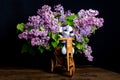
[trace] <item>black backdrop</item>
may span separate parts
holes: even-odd
[[[92,55],[94,56],[94,60],[92,64],[88,62],[83,58],[79,56],[81,55],[77,55],[75,59],[77,64],[91,64],[108,69],[118,72],[120,72],[120,57],[119,59],[120,53],[120,49],[119,44],[120,46],[119,31],[120,27],[119,26],[119,19],[117,14],[119,14],[118,11],[118,5],[116,4],[117,2],[101,0],[67,0],[69,1],[65,0],[0,0],[0,48],[0,66],[22,66],[26,65],[33,66],[31,65],[42,60],[43,62],[47,60],[47,59],[40,57],[34,57],[30,55],[20,54],[21,45],[21,41],[17,39],[16,28],[17,23],[26,22],[28,18],[28,16],[36,15],[36,10],[45,4],[52,6],[56,5],[57,4],[62,4],[66,10],[70,9],[73,12],[77,12],[81,9],[88,9],[90,8],[99,10],[100,14],[99,17],[103,17],[105,21],[103,27],[97,31],[96,30],[96,34],[90,37],[90,40],[89,45],[91,45],[93,50],[93,51]]]

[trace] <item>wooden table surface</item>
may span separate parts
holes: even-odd
[[[79,65],[81,66],[76,66],[76,71],[73,77],[71,77],[71,78],[67,76],[67,72],[65,72],[63,68],[57,68],[55,72],[53,73],[50,72],[46,69],[41,68],[37,68],[33,67],[35,68],[19,67],[1,67],[0,70],[0,80],[120,80],[120,74],[118,73],[113,72],[111,71],[96,67],[89,65]]]

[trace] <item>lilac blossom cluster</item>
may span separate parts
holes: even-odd
[[[100,13],[96,10],[91,10],[93,9],[86,10],[82,9],[77,13],[78,15],[79,16],[74,19],[74,32],[76,35],[76,40],[81,43],[84,41],[84,37],[87,37],[85,36],[89,37],[94,31],[103,26],[104,19],[102,18],[95,17]],[[91,55],[92,51],[91,47],[87,45],[87,42],[85,45],[86,50],[84,52],[86,57],[88,57],[88,60],[91,61],[92,61],[93,57]]]
[[[96,30],[103,26],[104,19],[96,17],[99,13],[97,10],[93,10],[91,9],[87,10],[81,9],[77,14],[73,13],[69,10],[68,11],[64,11],[64,7],[59,4],[59,5],[54,6],[54,11],[52,11],[50,6],[46,5],[42,6],[42,8],[37,10],[37,15],[31,16],[28,18],[28,22],[25,25],[24,31],[22,33],[18,34],[18,37],[21,39],[30,40],[32,46],[39,46],[39,45],[45,48],[51,44],[49,41],[51,40],[51,38],[48,34],[52,32],[54,34],[59,34],[60,28],[61,27],[63,27],[63,25],[70,25],[65,23],[67,22],[73,24],[73,31],[75,35],[76,43],[75,45],[83,43],[84,45],[85,50],[83,52],[90,62],[91,61],[93,60],[93,56],[91,55],[92,51],[91,47],[86,44],[89,42],[85,42],[85,38],[91,36],[92,33]],[[76,16],[72,19],[74,20],[67,21],[66,18],[67,17],[69,16],[71,20],[71,17],[73,15],[75,15]],[[80,48],[75,48],[79,50],[78,52],[82,52],[80,50]]]
[[[25,39],[28,40],[28,38],[31,42],[32,47],[33,46],[40,45],[44,47],[45,47],[49,46],[49,42],[50,38],[48,35],[49,31],[50,32],[56,33],[55,34],[59,32],[59,30],[58,19],[55,19],[55,16],[51,10],[51,7],[47,5],[45,5],[40,9],[38,9],[37,14],[38,12],[37,16],[31,16],[28,18],[28,22],[25,24],[25,28],[24,32],[21,33],[17,36],[21,39]],[[27,30],[30,28],[30,31]]]

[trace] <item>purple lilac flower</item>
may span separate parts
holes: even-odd
[[[92,17],[84,17],[80,19],[79,18],[79,23],[82,27],[91,26],[92,26],[94,22]]]
[[[40,25],[45,28],[48,32],[58,33],[59,31],[58,19],[55,19],[55,16],[53,12],[52,12],[50,7],[46,5],[41,9],[38,9],[37,13],[39,14],[44,21],[43,23],[42,21],[42,25],[40,21]],[[47,9],[48,8],[50,9]]]
[[[53,33],[58,33],[60,28],[60,26],[58,24],[58,19],[53,19],[55,20],[52,20],[50,28]]]
[[[80,31],[76,30],[73,30],[73,32],[75,35],[76,41],[81,42],[79,43],[83,42],[83,35],[80,34]]]
[[[75,13],[71,13],[71,10],[69,10],[65,12],[66,17],[67,16],[69,16]]]
[[[39,45],[43,42],[38,38],[40,37],[35,37],[37,38],[32,38],[31,40],[31,44],[32,46]]]
[[[29,35],[33,35],[37,37],[40,36],[47,36],[48,32],[46,31],[41,31],[37,29],[33,29],[27,33],[29,33]]]
[[[97,27],[102,27],[103,25],[104,19],[102,18],[94,18],[94,25],[99,26]]]
[[[54,6],[54,9],[57,13],[58,14],[62,15],[59,17],[59,21],[63,23],[65,23],[65,19],[66,15],[64,14],[64,10],[63,5],[62,7],[61,4]]]
[[[88,17],[94,17],[98,15],[100,13],[96,10],[91,9],[87,10],[81,9],[78,13],[79,18]]]
[[[89,9],[90,10],[86,10],[87,15],[90,16],[95,16],[99,15],[99,12],[97,10]]]
[[[46,12],[51,12],[51,7],[47,5],[44,5],[44,7],[43,5],[41,9],[38,9],[37,13],[41,16]]]
[[[26,39],[27,41],[28,37],[28,31],[26,30],[17,36],[21,39]]]
[[[64,9],[62,5],[61,7],[61,4],[57,4],[59,5],[54,6],[54,10],[57,12],[64,13]]]
[[[92,32],[92,27],[91,26],[88,26],[80,28],[80,34],[84,36],[90,36]]]
[[[35,31],[35,29],[31,29],[28,33],[30,35],[34,35]]]
[[[89,61],[93,61],[93,56],[91,55],[92,51],[91,47],[86,44],[85,47],[86,48],[85,52],[84,52],[86,57],[87,57]]]
[[[42,7],[42,11],[43,9],[46,13],[47,12],[51,10],[51,6],[45,5],[43,6]]]
[[[49,43],[50,37],[41,37],[42,45],[44,47],[50,46],[49,45]]]
[[[92,9],[87,10],[81,9],[78,13],[78,18],[75,18],[74,21],[75,24],[73,25],[77,27],[82,26],[82,27],[89,26],[95,26],[102,27],[103,26],[103,22],[104,22],[103,18],[98,18],[94,17],[96,16],[100,13],[96,10],[92,10]]]
[[[28,21],[30,21],[33,27],[36,28],[39,26],[40,20],[40,16],[38,15],[36,16],[30,16],[28,19]]]
[[[88,56],[88,61],[93,61],[93,56]]]
[[[33,23],[29,22],[28,21],[25,25],[25,28],[28,29],[28,27],[33,26]]]
[[[60,16],[59,21],[62,22],[63,25],[65,22],[65,18],[66,16],[64,14]]]
[[[41,33],[41,31],[37,29],[36,29],[34,33],[34,37],[35,35],[36,37],[40,35]]]
[[[81,9],[78,13],[78,17],[80,18],[87,17],[88,16],[85,10],[83,9]]]
[[[79,28],[80,26],[79,20],[80,19],[76,18],[73,20],[74,24],[74,28]]]
[[[22,34],[18,34],[19,39],[22,39]]]
[[[82,35],[80,33],[79,35],[75,35],[76,39],[76,41],[80,42],[80,43],[84,41],[82,40],[84,40]]]
[[[48,31],[40,31],[39,36],[43,37],[47,37]]]

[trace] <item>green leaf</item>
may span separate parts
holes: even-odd
[[[65,20],[66,20],[65,24],[67,25],[74,26],[74,22],[73,21],[75,17],[77,17],[74,13],[73,15],[67,16],[66,16]]]
[[[56,40],[56,35],[52,33],[52,39],[55,40]]]
[[[76,46],[77,49],[81,49],[81,44],[79,43],[77,43]]]
[[[59,34],[54,35],[56,34],[52,34],[52,39],[56,41],[59,39],[57,38],[60,38]]]
[[[29,26],[28,29],[28,31],[31,31],[32,28],[33,30],[32,26]]]
[[[58,18],[62,15],[60,14],[59,14],[54,17],[57,18]]]
[[[24,54],[22,53],[27,53],[34,54],[35,52],[32,47],[26,44],[25,43],[22,47],[21,53]]]
[[[22,33],[24,31],[25,25],[24,23],[19,23],[21,24],[17,24],[17,30],[20,30]]]
[[[51,47],[49,46],[47,46],[46,49],[47,50],[51,51]]]
[[[52,37],[52,32],[49,32],[48,35],[50,37]]]
[[[41,46],[39,46],[38,49],[40,52],[41,53],[42,53],[46,50]]]
[[[18,28],[16,31],[17,35],[19,32]]]
[[[25,44],[22,46],[22,47],[21,53],[25,53],[28,52],[28,48],[29,46]]]
[[[46,29],[42,28],[44,27],[38,26],[38,28],[40,31],[44,31]]]
[[[69,16],[66,16],[65,20],[66,19],[67,20],[71,20],[71,21],[76,17],[78,17],[74,14]]]
[[[62,22],[59,21],[58,24],[60,27],[62,24]]]
[[[59,40],[51,42],[51,44],[54,48],[57,47],[58,43],[59,45]]]
[[[95,35],[95,32],[98,28],[95,26],[92,27],[92,31]]]
[[[82,51],[85,52],[86,48],[84,47],[83,46]]]
[[[63,48],[64,45],[63,44],[59,44],[57,45],[61,48]]]
[[[72,21],[67,20],[65,23],[67,25],[74,26],[74,22]]]
[[[84,36],[84,41],[85,43],[89,42],[89,38],[86,36],[85,38]]]
[[[76,43],[76,48],[84,52],[86,50],[85,45],[84,43]]]

